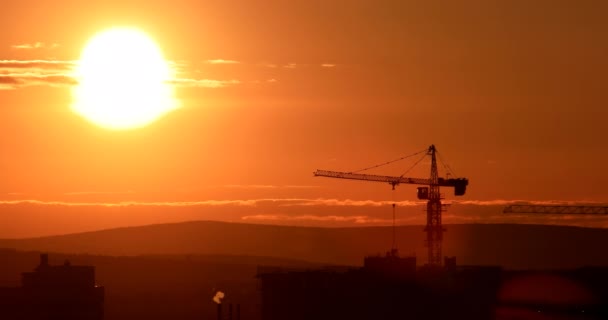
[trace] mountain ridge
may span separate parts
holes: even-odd
[[[191,221],[185,222],[117,228],[71,234],[22,239],[0,239],[0,247],[74,254],[93,254],[115,256],[126,256],[164,254],[177,255],[192,254],[247,255],[294,259],[317,263],[348,265],[361,265],[365,255],[381,254],[390,248],[392,241],[392,227],[319,227],[285,226],[207,221]],[[600,244],[608,242],[608,229],[602,229],[568,226],[512,224],[448,224],[443,244],[444,254],[448,256],[456,256],[459,264],[499,265],[510,268],[569,268],[585,266],[608,265],[608,258],[601,255]],[[419,265],[426,261],[423,226],[397,226],[397,246],[403,255],[417,255]]]

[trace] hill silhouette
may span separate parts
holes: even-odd
[[[344,265],[361,265],[364,255],[384,253],[391,244],[391,227],[327,228],[276,226],[203,221],[132,227],[47,237],[11,240],[0,240],[0,247],[22,250],[36,250],[61,253],[121,256],[126,255],[230,255],[271,257],[302,260],[311,262]],[[474,224],[470,225],[448,225],[443,248],[444,255],[457,257],[458,264],[477,265],[497,265],[517,269],[540,268],[572,268],[586,266],[608,265],[608,257],[599,250],[600,244],[608,242],[608,230],[560,226],[503,224]],[[416,254],[420,265],[426,261],[423,226],[399,226],[397,230],[397,243],[402,255]]]

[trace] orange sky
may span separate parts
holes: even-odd
[[[32,200],[74,203],[135,201],[140,202],[278,199],[392,200],[389,186],[311,177],[314,169],[354,170],[415,152],[434,144],[457,173],[472,181],[465,200],[557,200],[608,202],[607,172],[608,146],[604,129],[607,115],[608,25],[604,16],[608,6],[604,1],[499,1],[463,1],[458,4],[441,1],[111,1],[28,0],[3,2],[0,16],[0,106],[0,201]],[[67,76],[87,40],[95,33],[114,26],[135,26],[146,31],[161,46],[166,58],[177,65],[180,79],[190,80],[190,85],[175,88],[182,107],[147,127],[130,131],[111,131],[93,126],[70,110],[72,80]],[[397,200],[415,200],[415,187],[402,185]],[[400,175],[412,162],[381,172]],[[10,203],[0,214],[10,216],[17,209]],[[426,167],[410,175],[427,176]],[[274,216],[290,215],[274,208]],[[220,213],[202,218],[223,219]],[[211,63],[219,59],[233,63]]]

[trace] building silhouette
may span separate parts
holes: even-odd
[[[396,251],[392,251],[383,256],[366,257],[362,268],[328,268],[302,270],[262,267],[258,268],[262,302],[261,311],[263,320],[276,320],[280,319],[301,320],[347,319],[352,320],[391,319],[416,319],[420,320],[443,319],[608,319],[608,268],[586,268],[571,270],[535,271],[509,271],[493,266],[457,266],[455,258],[445,258],[443,266],[416,266],[416,257],[399,257]]]
[[[103,320],[104,287],[95,285],[95,266],[72,266],[68,260],[62,265],[53,266],[48,263],[48,254],[40,254],[40,264],[31,272],[23,272],[21,279],[21,287],[0,288],[0,319],[33,320]]]

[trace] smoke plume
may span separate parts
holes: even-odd
[[[223,292],[219,291],[218,290],[213,298],[213,301],[218,304],[221,304],[221,300],[225,297],[225,294]]]

